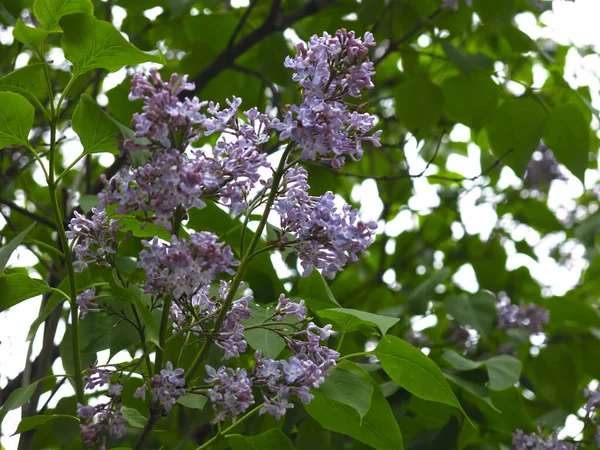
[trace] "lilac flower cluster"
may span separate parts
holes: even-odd
[[[138,266],[146,271],[146,282],[144,286],[144,291],[156,294],[160,296],[171,295],[177,300],[184,296],[192,297],[202,286],[208,286],[217,275],[224,272],[234,274],[230,266],[237,265],[233,260],[233,254],[230,247],[218,242],[215,234],[207,232],[192,233],[187,240],[172,236],[170,244],[161,243],[157,237],[149,241],[143,240],[142,244],[146,247],[140,254],[140,259]]]
[[[88,268],[88,264],[93,263],[106,267],[110,267],[109,258],[116,253],[117,245],[117,232],[123,227],[118,225],[117,221],[109,218],[104,210],[93,208],[90,219],[76,211],[69,224],[69,229],[66,233],[68,239],[79,239],[73,248],[75,259],[73,265],[76,271],[80,272]]]
[[[533,333],[537,333],[542,332],[544,324],[548,323],[549,319],[549,312],[545,308],[532,304],[526,305],[522,300],[518,306],[513,304],[507,299],[498,303],[498,326],[500,329],[517,328],[521,328],[529,331]]]
[[[309,187],[307,181],[308,174],[302,167],[291,168],[286,174],[284,184],[285,194],[276,199],[273,208],[280,216],[280,225],[283,232],[292,234],[296,239],[290,244],[297,250],[303,269],[302,277],[309,275],[313,268],[322,269],[324,276],[331,278],[349,262],[358,261],[357,253],[364,253],[374,239],[374,232],[378,225],[374,222],[364,222],[358,219],[358,211],[347,204],[340,210],[336,207],[334,193],[328,192],[321,196],[309,196],[307,192]]]
[[[220,348],[224,351],[224,359],[239,357],[241,353],[245,352],[247,348],[247,343],[244,338],[244,326],[239,322],[251,318],[251,312],[249,308],[249,303],[254,297],[247,295],[233,301],[230,308],[227,312],[219,333],[214,342]],[[222,282],[219,292],[222,302],[224,302],[230,290],[231,282]],[[243,290],[243,284],[239,287]]]
[[[559,441],[555,435],[545,438],[535,433],[525,434],[522,430],[518,430],[513,433],[511,450],[577,450],[579,445],[567,442]]]
[[[91,312],[99,312],[101,311],[96,303],[97,299],[95,292],[95,287],[93,287],[84,291],[76,297],[76,304],[81,312],[81,318],[84,319],[87,314]]]
[[[90,389],[107,384],[109,385],[106,394],[111,401],[93,406],[78,404],[78,416],[81,420],[80,425],[82,440],[85,447],[90,447],[100,443],[100,450],[106,449],[106,441],[107,437],[123,438],[127,432],[125,426],[127,423],[121,412],[121,395],[124,387],[120,384],[109,384],[115,373],[109,370],[100,369],[92,366],[90,369],[90,375],[84,379],[87,381],[86,389]]]
[[[170,361],[166,363],[166,368],[161,370],[160,375],[154,375],[151,380],[151,387],[150,392],[153,402],[160,405],[164,413],[167,414],[171,411],[178,398],[184,395],[186,382],[182,376],[185,371],[181,368],[174,369],[173,365]],[[137,389],[134,395],[135,398],[141,398],[145,400],[147,385],[145,383]]]
[[[336,363],[339,353],[320,344],[328,339],[331,333],[331,324],[322,328],[310,322],[305,329],[295,332],[293,337],[285,336],[286,344],[293,354],[290,358],[278,360],[263,358],[259,350],[254,355],[256,363],[249,374],[243,369],[239,368],[235,370],[223,366],[216,370],[210,366],[206,366],[208,377],[206,381],[214,384],[208,393],[216,415],[216,421],[225,421],[231,416],[235,422],[237,415],[246,411],[255,401],[252,392],[252,387],[261,388],[265,402],[259,413],[268,413],[279,419],[294,405],[289,401],[293,395],[306,404],[312,400],[311,388],[319,388],[327,375],[327,370]],[[273,319],[278,322],[287,316],[295,316],[300,321],[305,321],[306,309],[302,303],[294,303],[282,295],[279,300]]]
[[[185,90],[194,90],[193,84],[187,82],[187,76],[173,75],[168,83],[163,82],[155,69],[147,77],[139,73],[134,76],[130,96],[132,100],[140,99],[144,101],[143,114],[134,114],[133,125],[136,130],[136,140],[125,140],[124,147],[130,151],[142,149],[149,150],[150,160],[139,168],[123,169],[109,181],[103,180],[106,186],[100,197],[102,206],[118,205],[115,211],[120,214],[142,212],[155,224],[171,229],[171,221],[175,208],[181,204],[185,209],[205,207],[202,197],[215,197],[237,214],[247,207],[246,200],[247,194],[259,180],[258,170],[262,167],[270,167],[265,154],[259,150],[261,145],[268,142],[272,124],[267,116],[259,113],[256,108],[244,112],[247,122],[238,119],[241,99],[235,97],[228,101],[229,108],[221,109],[218,103],[201,102],[196,98],[180,101],[176,96]],[[210,152],[195,150],[190,155],[184,152],[188,146],[202,135],[209,135],[215,132],[229,135],[227,139],[220,139]],[[206,115],[199,111],[208,104]]]
[[[367,57],[369,47],[375,46],[375,42],[370,32],[365,33],[364,39],[357,38],[354,32],[341,29],[334,36],[324,33],[322,37],[315,35],[309,41],[307,46],[302,43],[297,44],[297,53],[295,57],[287,57],[284,65],[294,70],[293,78],[302,88],[302,98],[300,106],[288,104],[288,110],[283,120],[274,125],[281,132],[280,141],[291,139],[302,151],[301,158],[305,160],[314,160],[318,158],[329,163],[335,168],[340,168],[345,162],[346,154],[355,160],[361,159],[363,153],[362,144],[365,140],[379,147],[380,131],[369,135],[375,124],[375,117],[369,114],[360,112],[362,104],[355,107],[344,99],[352,97],[360,100],[361,90],[373,88],[371,78],[375,73],[373,64]]]

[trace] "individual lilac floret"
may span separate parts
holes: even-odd
[[[205,366],[208,377],[205,381],[214,385],[208,392],[209,399],[216,414],[215,422],[220,421],[226,421],[230,416],[235,423],[237,416],[245,412],[255,401],[252,392],[252,382],[245,369],[236,369],[221,367],[216,370],[209,365]]]
[[[94,263],[106,267],[110,266],[110,258],[116,253],[118,244],[117,233],[122,227],[118,225],[117,221],[109,218],[104,210],[93,208],[90,219],[76,211],[69,225],[69,229],[66,233],[68,239],[79,239],[73,249],[75,260],[73,264],[76,272],[80,272],[87,268],[89,263]]]
[[[159,375],[153,375],[151,382],[151,387],[150,391],[153,402],[160,404],[165,414],[169,413],[179,397],[185,395],[185,379],[181,377],[185,371],[181,368],[174,369],[172,362],[167,362],[166,369],[162,369]],[[136,390],[135,396],[141,398],[145,398],[145,392],[146,386],[145,384]]]
[[[324,276],[331,278],[348,263],[358,261],[358,253],[364,253],[374,240],[374,232],[378,225],[374,222],[364,222],[358,219],[358,211],[347,204],[340,209],[335,205],[335,195],[330,191],[321,196],[308,196],[307,172],[302,168],[297,167],[287,171],[285,179],[285,193],[277,198],[273,208],[280,215],[280,225],[283,232],[292,234],[296,239],[290,245],[297,250],[303,269],[302,276],[308,276],[314,268],[321,269]]]
[[[215,234],[207,232],[192,233],[187,240],[172,236],[170,243],[163,243],[156,237],[149,241],[141,241],[146,248],[140,254],[140,260],[137,266],[146,270],[146,282],[144,286],[145,291],[156,294],[160,296],[171,295],[177,300],[184,296],[190,297],[202,287],[210,284],[218,274],[225,272],[230,274],[234,273],[230,267],[236,265],[233,260],[234,256],[230,247],[218,242]]]
[[[93,365],[90,365],[88,371],[89,369],[89,375],[84,376],[84,380],[86,383],[85,389],[93,389],[96,387],[101,387],[109,384],[111,379],[116,373],[112,370],[99,368]]]
[[[365,33],[364,40],[357,38],[354,32],[341,29],[333,37],[326,33],[321,37],[315,35],[309,41],[307,46],[303,43],[298,43],[296,57],[286,57],[284,65],[294,70],[293,80],[302,87],[302,98],[300,106],[288,105],[283,121],[273,121],[273,126],[281,132],[280,140],[290,140],[296,143],[301,150],[301,158],[305,160],[314,160],[318,158],[338,168],[344,164],[346,155],[358,161],[363,155],[362,144],[365,140],[378,147],[380,131],[369,135],[375,124],[375,117],[369,114],[360,112],[363,106],[360,102],[351,103],[344,100],[349,96],[360,100],[361,90],[373,88],[371,78],[375,73],[373,63],[367,58],[368,48],[376,45],[370,32]]]
[[[125,426],[127,422],[122,415],[121,410],[122,403],[121,396],[123,386],[119,384],[114,384],[109,387],[107,395],[110,399],[109,402],[100,404],[93,406],[78,404],[78,415],[81,419],[80,426],[83,444],[87,448],[95,445],[100,444],[100,448],[105,448],[107,437],[121,438],[126,435],[126,430]]]
[[[97,299],[95,292],[95,287],[86,290],[79,294],[76,299],[76,303],[79,308],[81,312],[81,318],[84,319],[87,314],[91,312],[99,312],[101,311],[96,303]]]
[[[577,450],[579,445],[567,442],[559,441],[555,434],[545,438],[535,433],[526,434],[521,430],[516,430],[512,436],[512,441],[511,450]]]
[[[187,83],[187,75],[180,76],[176,74],[172,74],[168,83],[164,82],[156,69],[151,69],[148,77],[139,72],[134,75],[129,100],[140,100],[144,101],[143,112],[134,114],[132,124],[137,138],[147,138],[151,144],[147,147],[131,140],[125,140],[125,147],[130,150],[136,150],[140,148],[159,147],[166,149],[175,148],[184,150],[188,144],[198,139],[205,116],[199,111],[207,102],[200,102],[197,98],[181,100],[177,96],[184,91],[193,91],[195,87],[193,83]]]
[[[526,305],[522,300],[518,306],[513,304],[508,300],[502,300],[498,306],[498,326],[500,329],[517,328],[521,328],[529,331],[533,333],[537,333],[542,332],[543,327],[549,320],[549,311],[542,307],[532,304]]]
[[[295,316],[299,322],[306,320],[307,308],[304,306],[305,304],[304,300],[302,300],[298,303],[293,302],[283,294],[281,294],[278,301],[273,319],[278,322],[283,321],[285,317],[291,316]]]

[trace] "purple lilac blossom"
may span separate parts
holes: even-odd
[[[89,375],[84,376],[84,380],[86,383],[85,389],[93,389],[97,387],[101,387],[109,384],[111,379],[116,373],[112,370],[104,369],[96,367],[97,366],[90,365],[88,371],[89,369]]]
[[[109,219],[105,211],[101,209],[93,208],[90,219],[76,211],[69,224],[69,229],[66,233],[68,239],[79,239],[73,248],[75,259],[73,264],[75,271],[80,272],[88,268],[88,264],[94,263],[104,267],[110,267],[109,258],[117,253],[117,232],[123,227],[118,225],[117,221],[113,219]]]
[[[339,353],[320,344],[328,339],[331,333],[331,325],[320,327],[311,322],[302,330],[285,337],[286,343],[293,354],[290,358],[278,360],[263,358],[260,351],[255,352],[254,358],[256,362],[249,376],[245,370],[222,367],[216,370],[210,366],[206,366],[208,377],[206,381],[214,385],[208,394],[217,415],[215,421],[225,421],[231,416],[235,419],[238,414],[245,412],[249,406],[253,404],[252,387],[262,389],[265,405],[260,409],[259,414],[268,413],[279,419],[295,405],[289,401],[294,396],[307,405],[313,399],[310,388],[319,388],[327,375],[327,370],[336,364]],[[287,301],[282,303],[280,297],[280,310],[303,312],[304,305]]]
[[[125,426],[127,423],[121,412],[121,394],[124,386],[117,384],[111,384],[106,395],[110,398],[109,402],[92,406],[78,404],[78,415],[81,419],[80,427],[82,439],[84,446],[89,447],[99,444],[101,449],[106,448],[106,441],[107,437],[121,438],[126,435],[126,430]]]
[[[358,260],[357,254],[366,252],[367,247],[372,244],[377,226],[376,222],[364,222],[358,219],[358,211],[347,204],[340,209],[335,205],[335,195],[330,191],[321,196],[308,196],[308,174],[303,168],[295,167],[286,172],[284,184],[285,194],[276,199],[273,208],[280,216],[280,225],[283,232],[291,234],[295,239],[292,245],[298,253],[303,270],[302,276],[308,276],[314,268],[321,269],[324,276],[331,278],[347,264]]]
[[[361,90],[373,88],[371,78],[375,73],[373,63],[367,58],[368,48],[376,45],[371,32],[365,33],[364,39],[357,38],[354,32],[341,29],[336,32],[334,37],[324,32],[322,37],[315,35],[308,40],[308,45],[298,43],[296,57],[286,57],[284,65],[294,71],[292,79],[298,83],[302,89],[301,105],[288,105],[286,113],[282,121],[274,120],[272,125],[281,132],[279,140],[284,141],[289,139],[301,149],[301,158],[305,160],[314,160],[318,158],[329,163],[336,169],[344,165],[346,155],[355,160],[360,160],[363,154],[362,145],[364,141],[380,146],[379,138],[381,131],[369,135],[375,124],[375,117],[361,111],[363,105],[359,102],[357,107],[344,99],[349,97],[361,100]]]
[[[184,388],[186,384],[185,380],[182,376],[185,371],[181,368],[175,369],[170,361],[166,363],[166,368],[161,370],[160,374],[152,376],[150,393],[153,401],[161,406],[165,414],[169,413],[179,397],[183,396],[186,393]],[[136,390],[134,397],[145,399],[146,391],[146,383]]]
[[[140,254],[140,260],[137,266],[146,270],[146,282],[143,289],[147,292],[156,294],[160,296],[171,295],[177,300],[184,296],[191,297],[202,287],[210,284],[219,273],[234,273],[230,267],[238,264],[233,261],[234,256],[230,247],[218,242],[215,234],[209,232],[191,233],[188,240],[172,236],[170,243],[161,243],[157,237],[149,241],[143,240],[142,244],[146,247]]]
[[[283,321],[286,317],[291,316],[295,316],[298,321],[301,322],[306,320],[307,309],[305,305],[305,301],[301,299],[299,303],[293,302],[283,294],[281,294],[278,300],[273,320],[278,322]]]
[[[227,420],[230,416],[235,423],[238,415],[246,412],[249,407],[255,403],[252,391],[252,381],[248,376],[246,370],[239,368],[235,369],[222,367],[216,370],[210,366],[205,366],[208,377],[204,380],[208,383],[214,383],[214,386],[208,391],[208,395],[216,415],[214,422]]]
[[[235,357],[239,357],[241,353],[245,352],[247,348],[247,343],[244,338],[244,327],[239,321],[250,319],[251,313],[249,303],[254,297],[246,295],[233,301],[222,325],[219,333],[214,342],[220,348],[224,351],[224,359],[230,359]],[[218,291],[223,304],[230,290],[231,282],[226,282],[222,281],[220,290]],[[243,290],[244,286],[242,283],[239,288]]]
[[[521,430],[516,430],[512,436],[512,441],[511,450],[577,450],[579,445],[567,442],[559,441],[555,435],[545,438],[535,433],[526,434]]]
[[[99,312],[101,311],[96,303],[97,299],[95,292],[95,287],[93,287],[84,291],[76,297],[76,304],[81,312],[81,318],[84,319],[87,314],[91,312]]]
[[[518,306],[513,304],[508,300],[503,300],[498,305],[498,326],[500,329],[517,328],[521,328],[529,331],[533,333],[537,333],[542,332],[544,324],[548,323],[549,319],[549,312],[545,308],[532,304],[526,305],[522,300]]]
[[[598,418],[596,416],[597,411],[600,406],[600,385],[595,389],[597,390],[592,390],[586,387],[584,390],[584,395],[587,399],[586,403],[583,406],[583,408],[586,412],[585,421],[594,424],[596,427],[596,433],[595,438],[597,447],[600,448],[600,426]]]

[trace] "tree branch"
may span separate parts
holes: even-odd
[[[220,53],[214,61],[192,80],[195,84],[196,88],[195,92],[185,91],[182,94],[183,97],[190,97],[199,92],[216,76],[224,70],[230,68],[241,55],[273,33],[283,31],[305,17],[315,14],[326,7],[335,0],[312,0],[308,2],[300,8],[290,13],[281,15],[280,12],[281,0],[273,0],[269,14],[261,26],[248,34],[236,44],[228,47]]]
[[[56,225],[51,221],[45,217],[29,211],[26,209],[19,206],[13,202],[6,199],[0,198],[0,204],[4,204],[16,212],[28,217],[55,230],[56,230]]]

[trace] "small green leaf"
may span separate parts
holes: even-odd
[[[445,302],[447,312],[455,318],[458,324],[471,326],[485,336],[491,332],[495,322],[497,314],[497,310],[493,295],[484,291],[471,295],[462,295],[449,297]]]
[[[496,109],[501,89],[488,75],[478,72],[474,72],[467,76],[460,75],[447,79],[442,83],[442,90],[446,99],[444,108],[449,118],[473,128],[479,129],[485,125],[493,115]]]
[[[148,419],[141,414],[137,409],[124,406],[122,406],[121,410],[123,417],[128,423],[131,427],[136,428],[143,429],[147,423]]]
[[[552,110],[544,131],[544,141],[547,146],[551,150],[558,161],[563,164],[583,183],[586,169],[588,165],[589,145],[589,124],[579,107],[574,104],[570,103],[565,105],[559,106]]]
[[[26,386],[15,389],[9,396],[0,409],[0,411],[6,412],[12,410],[19,408],[27,403],[33,394],[36,389],[38,384],[42,380],[38,380]]]
[[[18,94],[10,92],[0,92],[0,148],[14,144],[29,145],[28,138],[29,133],[33,124],[34,114],[34,107],[22,96]]]
[[[502,355],[494,357],[481,361],[472,361],[451,350],[443,351],[442,357],[457,370],[462,371],[470,371],[485,366],[487,370],[489,381],[486,386],[490,389],[498,391],[503,390],[515,385],[519,380],[522,369],[522,363],[515,358],[508,355]]]
[[[62,46],[66,57],[73,65],[74,73],[80,75],[94,69],[105,69],[111,72],[115,72],[125,66],[151,62],[164,64],[165,60],[161,53],[142,51],[127,41],[111,23],[99,20],[92,15],[74,14],[62,18],[60,23],[64,31],[62,39]]]
[[[264,357],[274,359],[276,358],[286,345],[284,339],[275,332],[265,328],[252,328],[254,329],[245,330],[244,335],[247,342],[253,349],[261,351]]]
[[[91,15],[94,11],[92,2],[89,0],[35,0],[33,7],[33,11],[36,17],[44,26],[49,32],[60,32],[59,20],[65,16],[80,13]]]
[[[78,104],[73,114],[72,123],[72,127],[79,137],[86,153],[99,153],[106,152],[114,154],[119,154],[116,141],[116,136],[120,131],[113,121],[108,118],[106,114],[91,96],[84,93],[81,96]]]
[[[513,98],[508,100],[500,107],[487,127],[489,140],[493,153],[514,170],[517,176],[522,177],[533,153],[539,144],[546,120],[546,115],[541,105],[536,101],[530,98]]]
[[[399,318],[390,317],[353,309],[343,308],[331,308],[318,311],[318,315],[323,318],[330,319],[337,323],[342,328],[338,331],[354,331],[366,326],[369,327],[378,327],[382,335],[385,335],[389,329],[399,322]]]
[[[518,360],[508,355],[500,355],[486,360],[486,365],[488,373],[489,379],[487,386],[492,390],[500,391],[506,389],[515,385],[519,380],[522,368],[522,363]]]
[[[16,249],[22,242],[35,225],[35,223],[33,223],[4,246],[0,247],[0,274],[3,272],[12,254]]]
[[[328,376],[319,388],[320,392],[331,399],[349,406],[356,410],[362,420],[370,408],[374,389],[371,383],[370,383],[354,373],[341,367],[333,367],[329,372]]]
[[[13,33],[14,38],[23,43],[29,45],[34,48],[40,48],[42,43],[45,41],[49,33],[48,30],[43,28],[29,27],[25,25],[21,18],[18,18]]]
[[[4,311],[16,305],[25,300],[50,291],[49,287],[45,281],[31,278],[27,275],[20,273],[0,276],[0,293],[3,293],[0,297],[0,312]]]
[[[449,59],[457,65],[461,72],[465,75],[469,75],[474,69],[493,69],[494,60],[489,57],[480,53],[476,54],[472,54],[466,53],[451,44],[447,41],[443,41],[442,46]]]
[[[19,93],[25,96],[35,102],[38,102],[40,98],[45,98],[47,89],[44,83],[44,74],[46,63],[42,62],[38,63],[33,63],[9,73],[0,78],[0,91],[11,91]]]
[[[445,379],[439,367],[429,358],[419,350],[407,342],[393,336],[387,336],[382,338],[378,346],[374,352],[380,361],[382,367],[392,380],[411,393],[426,400],[435,401],[456,407],[468,417]]]
[[[231,435],[228,438],[228,443],[232,450],[263,450],[267,449],[288,450],[296,450],[293,444],[281,430],[277,429],[271,429],[263,433],[253,436],[245,436],[237,434]]]
[[[20,422],[14,435],[28,431],[33,429],[39,425],[41,425],[55,419],[65,418],[69,418],[78,422],[80,422],[78,418],[74,416],[63,414],[56,414],[54,415],[36,415],[23,418]]]
[[[79,205],[84,212],[86,213],[90,212],[93,208],[98,206],[99,202],[99,199],[97,195],[84,195],[79,198]]]
[[[444,103],[444,96],[440,88],[427,79],[422,76],[414,76],[399,85],[395,93],[396,105],[396,113],[407,129],[416,134],[420,137],[436,125],[441,117]]]
[[[297,298],[304,299],[308,308],[314,311],[331,308],[339,307],[341,306],[334,297],[326,281],[318,271],[313,270],[308,277],[304,277],[299,280]]]
[[[177,399],[177,403],[178,403],[188,408],[202,410],[206,404],[208,400],[206,396],[191,393],[187,393]]]
[[[334,400],[318,390],[313,391],[314,399],[304,407],[307,413],[325,429],[355,438],[359,441],[379,450],[403,450],[402,436],[396,419],[389,404],[378,385],[367,372],[356,365],[347,361],[341,361],[337,366],[351,372],[372,385],[373,391],[370,408],[362,419],[355,408]]]

